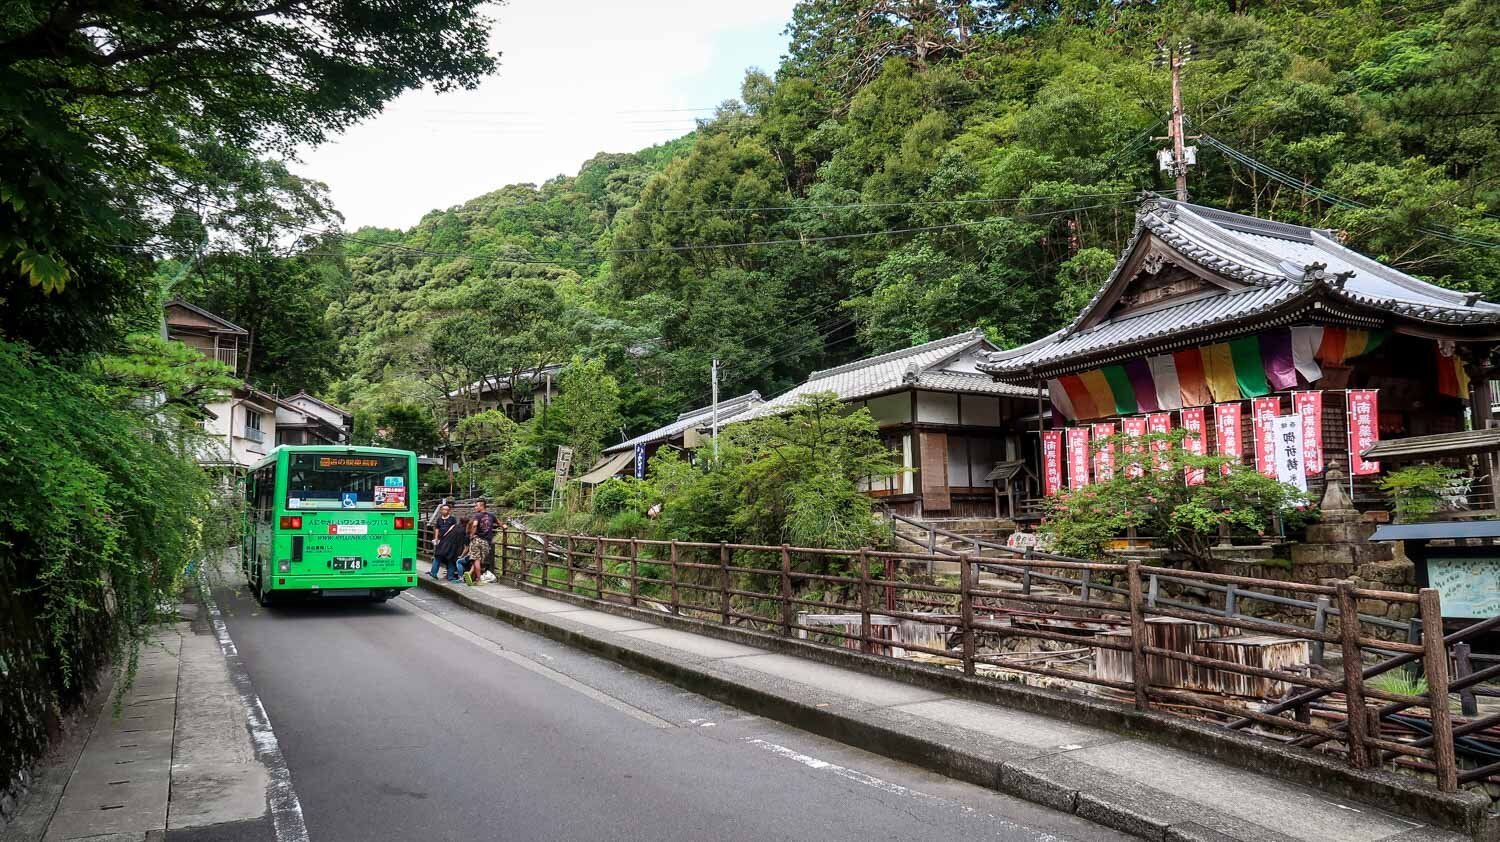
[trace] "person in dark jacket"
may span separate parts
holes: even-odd
[[[446,571],[450,581],[457,581],[463,576],[458,559],[465,544],[466,532],[457,517],[453,515],[449,505],[445,504],[438,509],[438,517],[433,520],[433,563],[429,575],[435,579],[440,566]]]

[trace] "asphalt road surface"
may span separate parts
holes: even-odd
[[[993,839],[1016,840],[1112,840],[1128,838],[1062,813],[938,776],[751,715],[416,591],[381,606],[327,602],[262,609],[232,581],[212,588],[215,600],[281,749],[309,839],[319,842],[390,840],[766,840]],[[266,838],[270,822],[192,836],[196,839]]]

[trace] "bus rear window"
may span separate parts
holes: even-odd
[[[408,486],[409,458],[391,455],[295,453],[288,456],[286,509],[304,509],[409,510],[411,497]]]

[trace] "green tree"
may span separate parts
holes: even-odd
[[[601,360],[575,358],[561,373],[558,387],[559,393],[548,409],[548,422],[561,432],[566,443],[575,449],[575,465],[586,468],[597,459],[606,442],[617,434],[620,421],[619,408],[620,404],[619,387],[615,378],[606,372]]]
[[[404,0],[379,4],[325,0],[252,6],[226,0],[111,3],[88,0],[63,4],[16,0],[0,18],[0,231],[0,331],[50,349],[97,348],[118,337],[110,314],[148,305],[148,246],[171,231],[179,210],[193,213],[224,149],[286,154],[379,112],[385,101],[420,85],[471,87],[495,67],[477,0]]]

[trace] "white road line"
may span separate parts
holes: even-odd
[[[556,670],[506,649],[499,644],[473,633],[454,623],[433,613],[424,605],[413,605],[410,610],[398,600],[397,605],[423,620],[475,645],[496,656],[581,694],[597,702],[654,727],[661,728],[674,728],[673,723],[604,693]]]
[[[307,842],[309,838],[301,806],[291,780],[291,774],[267,714],[251,683],[250,678],[214,599],[204,571],[205,563],[200,562],[197,580],[200,594],[209,612],[217,642],[226,659],[231,678],[239,694],[257,758],[268,770],[267,800],[271,814],[275,836],[278,842]]]
[[[979,815],[974,808],[897,784],[836,764],[798,752],[793,749],[757,738],[745,738],[746,742],[781,757],[792,760],[812,769],[831,772],[839,776],[890,794],[954,806],[965,813]],[[1008,819],[990,814],[983,815],[1010,831],[1024,833],[1037,842],[1063,842],[1057,837],[1019,824]]]

